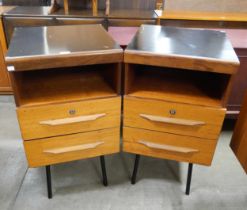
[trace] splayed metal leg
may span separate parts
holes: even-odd
[[[193,164],[191,163],[189,163],[188,170],[187,178],[186,189],[186,195],[189,195],[190,193],[191,182],[192,176]]]
[[[51,199],[52,197],[52,189],[51,174],[50,165],[48,166],[46,166],[46,171],[47,185],[48,198]]]
[[[136,183],[136,179],[139,163],[140,159],[140,155],[136,155],[135,159],[134,168],[131,180],[131,183],[134,184]]]
[[[108,186],[107,174],[106,173],[105,160],[104,156],[100,156],[101,167],[102,171],[103,183],[104,186]]]

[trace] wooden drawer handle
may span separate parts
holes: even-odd
[[[104,144],[104,142],[95,142],[97,143],[85,144],[79,145],[67,147],[56,148],[54,149],[45,150],[42,152],[49,154],[60,154],[72,152],[80,151],[84,150],[93,149],[102,144]]]
[[[69,124],[82,122],[93,121],[97,119],[105,116],[107,114],[103,113],[102,114],[88,115],[68,118],[58,119],[53,120],[49,120],[38,122],[42,125],[56,126],[59,125]]]
[[[182,119],[172,118],[156,116],[152,115],[140,114],[141,117],[147,119],[151,121],[157,122],[161,122],[171,124],[181,125],[188,126],[196,126],[205,125],[205,122],[199,121],[188,120]]]
[[[200,151],[195,149],[184,147],[180,147],[168,145],[158,144],[145,141],[141,140],[137,142],[141,144],[142,144],[150,148],[164,150],[172,152],[184,153],[185,154],[196,153]]]

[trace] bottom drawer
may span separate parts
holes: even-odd
[[[124,126],[123,141],[123,151],[127,152],[149,156],[154,157],[174,160],[207,165],[211,165],[212,160],[217,142],[216,140],[211,140],[198,138],[194,137],[184,136],[147,130],[125,127]]]
[[[110,154],[119,152],[119,128],[115,128],[113,129],[108,129],[91,132],[62,136],[29,141],[25,141],[24,144],[27,159],[30,167],[37,167],[76,160],[94,157],[102,155]]]

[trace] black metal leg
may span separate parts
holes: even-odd
[[[102,169],[103,183],[104,186],[108,186],[107,174],[106,173],[105,160],[104,156],[100,156],[101,168]]]
[[[190,189],[192,176],[193,164],[191,163],[189,163],[188,170],[187,178],[186,189],[186,195],[189,195],[190,193]]]
[[[139,165],[140,155],[136,155],[135,159],[134,168],[131,180],[131,184],[135,184],[136,183],[136,179],[138,167]]]
[[[48,198],[51,199],[52,197],[52,189],[51,174],[50,165],[48,166],[46,166],[46,172],[47,184]]]

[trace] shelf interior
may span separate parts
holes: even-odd
[[[118,95],[119,89],[116,84],[119,82],[113,80],[117,80],[117,72],[118,70],[117,65],[111,64],[107,64],[103,65],[96,65],[79,67],[75,68],[53,69],[32,71],[18,72],[14,73],[14,78],[16,86],[17,98],[19,106],[29,106],[47,104],[58,103],[70,101],[74,101],[94,99],[101,98],[112,97]]]
[[[205,72],[195,71],[176,69],[155,67],[151,66],[139,65],[132,65],[130,63],[126,75],[127,83],[125,89],[125,93],[131,96],[143,98],[153,99],[192,104],[197,105],[218,107],[222,107],[222,99],[224,95],[229,80],[229,76],[224,74]]]

